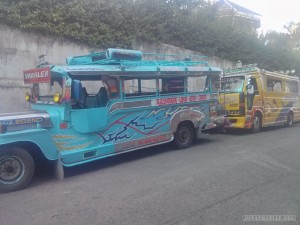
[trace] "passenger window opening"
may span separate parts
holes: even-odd
[[[140,79],[134,78],[130,79],[126,78],[123,81],[124,97],[126,98],[139,97],[143,97],[150,96],[148,97],[154,96],[152,97],[156,96],[157,84],[156,79]]]
[[[282,92],[282,81],[271,77],[267,77],[267,89],[268,91],[277,92]]]
[[[209,91],[209,87],[210,83],[208,79],[208,76],[200,76],[198,77],[188,77],[187,87],[188,93],[201,92],[207,92]]]
[[[184,90],[185,84],[185,80],[186,79],[178,77],[180,78],[164,78],[160,79],[161,87],[160,94],[172,94],[183,93],[186,91]]]

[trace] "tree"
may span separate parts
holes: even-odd
[[[223,57],[235,61],[240,60],[246,64],[258,63],[260,67],[270,70],[290,70],[295,69],[298,74],[300,73],[300,23],[292,22],[286,26],[288,33],[280,33],[272,32],[258,36],[255,30],[243,25],[246,21],[236,21],[240,18],[219,18],[213,5],[206,0],[86,0],[0,0],[0,23],[19,28],[24,30],[38,32],[47,35],[62,37],[79,42],[83,42],[95,47],[104,48],[113,47],[130,48],[134,40],[141,40],[147,42],[160,42],[201,52],[208,55]]]

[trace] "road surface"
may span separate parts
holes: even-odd
[[[44,168],[35,175],[33,182],[27,189],[12,193],[0,194],[0,225],[136,225],[196,225],[203,224],[207,225],[274,224],[300,224],[300,123],[290,128],[281,128],[269,129],[257,134],[248,134],[244,132],[237,132],[224,134],[204,135],[202,139],[198,140],[193,147],[183,150],[174,150],[171,144],[141,150],[81,166],[67,169],[65,181],[60,181],[54,179],[48,167]],[[292,215],[297,217],[295,222],[243,222],[244,215]]]

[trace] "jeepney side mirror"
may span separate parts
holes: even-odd
[[[72,83],[72,98],[77,101],[81,99],[82,87],[82,85],[80,81],[78,80],[73,80]]]
[[[249,95],[253,95],[254,93],[254,86],[250,84],[247,86],[247,94]]]

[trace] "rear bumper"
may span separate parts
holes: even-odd
[[[200,138],[203,134],[208,133],[214,133],[215,130],[223,127],[224,121],[224,116],[219,116],[221,117],[216,117],[209,123],[205,124],[205,126],[199,126],[199,128],[197,130],[197,135],[196,133],[197,138]]]

